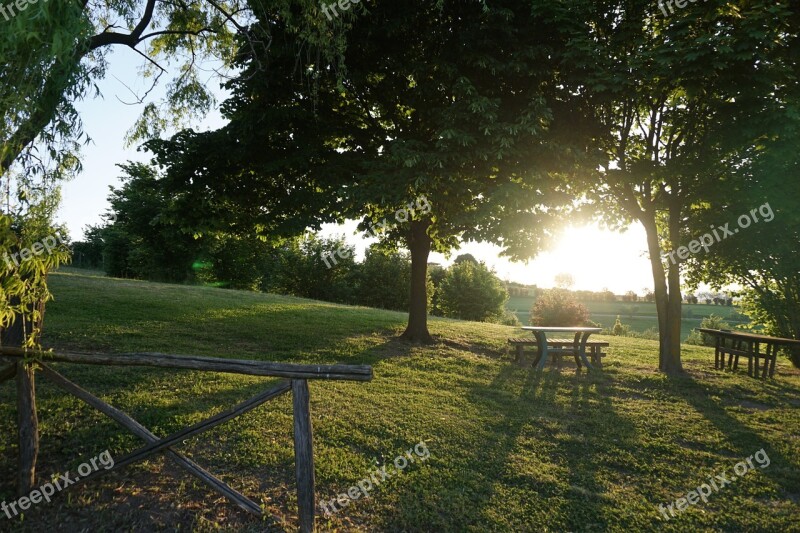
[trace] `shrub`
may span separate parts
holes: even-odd
[[[440,285],[438,296],[438,304],[445,316],[467,320],[480,321],[486,321],[494,317],[502,316],[504,312],[504,305],[508,298],[508,293],[499,279],[482,263],[474,263],[470,261],[463,261],[450,267]]]
[[[531,310],[531,324],[539,326],[568,327],[583,326],[589,322],[589,312],[586,306],[578,302],[569,291],[562,289],[542,290]]]
[[[445,269],[439,265],[429,265],[428,272],[429,295],[431,302],[430,311],[432,315],[439,316],[444,316],[444,315],[439,304],[439,296],[440,292],[439,288],[447,273]]]
[[[504,325],[513,326],[521,326],[522,324],[515,313],[508,309],[504,309],[503,313],[495,318],[494,322]]]
[[[713,336],[693,330],[687,338],[685,342],[686,344],[706,346],[715,346],[715,339]],[[713,314],[704,318],[703,317],[700,328],[717,329],[731,329],[731,326],[722,317]]]
[[[659,340],[660,336],[657,328],[651,327],[641,332],[631,331],[626,332],[625,336],[635,338],[653,340]],[[625,327],[630,328],[626,325]]]
[[[626,332],[625,328],[621,322],[620,316],[618,315],[615,323],[612,330],[613,335],[617,336],[621,336],[625,334]]]
[[[355,303],[370,307],[406,311],[409,307],[411,276],[410,260],[406,254],[386,251],[373,246],[367,250],[364,262],[357,266],[356,272],[357,286]]]

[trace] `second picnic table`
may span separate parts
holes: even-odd
[[[725,365],[725,355],[729,355],[728,368],[738,368],[739,356],[746,357],[748,361],[748,371],[749,375],[759,378],[773,377],[777,356],[777,351],[780,346],[800,346],[800,340],[781,338],[736,331],[702,328],[695,328],[699,331],[715,337],[715,368],[724,369]],[[764,359],[763,372],[760,366],[760,359]],[[726,346],[725,340],[729,340],[732,346]],[[761,345],[765,346],[765,350],[761,351]]]
[[[581,365],[581,360],[588,370],[595,370],[586,355],[586,344],[589,337],[592,333],[599,333],[602,328],[584,327],[566,327],[526,326],[521,329],[532,332],[537,341],[538,355],[536,366],[537,370],[543,369],[547,362],[550,353],[570,353],[574,354],[579,369]],[[567,333],[574,334],[574,342],[572,348],[548,348],[547,341],[547,333]]]

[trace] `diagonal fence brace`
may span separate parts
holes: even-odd
[[[118,466],[121,468],[144,459],[149,456],[193,436],[204,432],[247,412],[280,395],[287,392],[291,389],[291,381],[284,380],[277,385],[230,409],[217,414],[193,425],[142,447],[116,460],[114,469]]]
[[[39,363],[42,372],[45,377],[56,385],[105,414],[143,440],[148,443],[155,443],[159,441],[158,437],[127,414],[106,403],[50,368],[45,364]],[[197,464],[171,448],[167,448],[165,453],[187,472],[204,482],[216,491],[222,494],[246,511],[259,516],[263,515],[261,507],[205,470]],[[95,473],[107,473],[116,469],[117,465],[108,470],[99,471]],[[80,483],[95,476],[91,475],[78,480]]]

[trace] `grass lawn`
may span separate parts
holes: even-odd
[[[52,275],[51,287],[57,299],[47,309],[45,344],[51,347],[104,351],[154,351],[293,362],[372,364],[376,378],[371,383],[311,382],[318,500],[331,500],[375,471],[424,439],[431,456],[384,480],[372,493],[317,523],[322,531],[800,531],[800,371],[779,359],[774,380],[758,381],[740,372],[714,371],[711,348],[684,347],[685,378],[668,379],[656,372],[656,342],[612,337],[602,373],[577,375],[569,366],[537,373],[512,363],[505,340],[516,331],[505,326],[436,319],[429,324],[438,344],[422,348],[395,341],[405,324],[405,314],[286,297],[216,289],[106,279],[73,272]],[[38,531],[56,525],[59,531],[291,531],[297,528],[290,396],[286,395],[178,447],[196,462],[261,504],[279,520],[253,519],[160,456],[58,494],[51,503],[40,503],[14,521],[0,516],[2,530]],[[58,371],[131,415],[158,435],[165,435],[211,415],[268,387],[275,380],[207,373],[61,364]],[[109,420],[39,377],[37,384],[41,438],[39,477],[70,470],[107,449],[117,458],[140,443]],[[735,465],[763,449],[771,462],[765,469],[758,466],[668,521],[659,513],[658,504],[671,504],[715,475],[733,476]],[[5,438],[0,441],[1,499],[13,501],[16,458],[14,389],[9,382],[1,387],[0,421]]]

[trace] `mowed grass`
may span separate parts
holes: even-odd
[[[438,342],[425,348],[396,341],[405,324],[405,314],[272,295],[108,279],[65,271],[50,278],[56,300],[47,307],[45,342],[49,347],[104,351],[150,351],[308,363],[373,364],[375,377],[371,383],[317,382],[310,383],[318,500],[331,500],[376,470],[424,439],[431,456],[381,483],[367,499],[358,499],[331,517],[318,516],[321,531],[800,531],[800,372],[780,359],[774,380],[758,381],[743,372],[714,371],[712,349],[685,346],[686,377],[671,380],[656,372],[656,342],[612,337],[602,372],[577,374],[567,365],[538,373],[512,362],[505,339],[520,332],[505,326],[435,319],[429,325]],[[160,456],[66,491],[11,521],[0,514],[1,528],[34,532],[53,525],[60,531],[291,531],[297,528],[290,397],[285,395],[204,435],[186,440],[178,449],[265,507],[276,518],[254,519]],[[199,372],[58,364],[58,370],[162,436],[208,417],[267,388],[275,380]],[[40,479],[70,469],[108,449],[116,458],[140,445],[138,440],[76,399],[62,394],[41,376],[37,382],[41,434]],[[668,521],[658,510],[718,474],[732,476],[736,464],[763,449],[770,459],[769,467],[755,469]],[[0,497],[13,501],[16,454],[13,386],[2,385],[0,465],[3,474]]]

